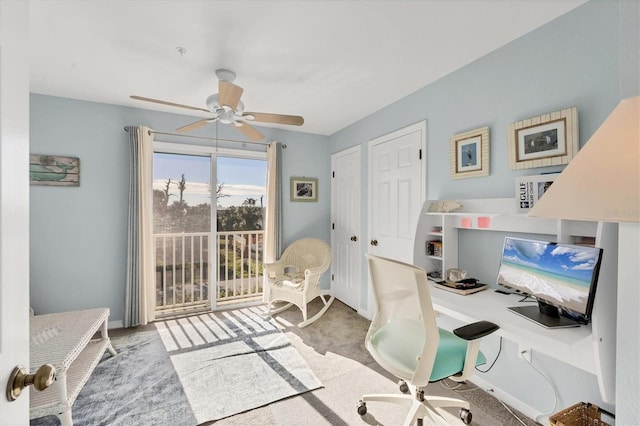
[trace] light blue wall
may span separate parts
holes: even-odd
[[[618,9],[614,1],[605,1],[586,4],[492,53],[342,130],[331,136],[332,153],[362,143],[365,156],[367,141],[421,120],[428,122],[428,170],[427,195],[429,199],[450,198],[497,198],[514,196],[514,177],[521,175],[558,171],[560,167],[530,169],[524,172],[509,170],[508,153],[508,125],[515,121],[573,106],[578,107],[580,143],[584,144],[600,123],[617,104],[619,99],[618,62]],[[449,139],[455,134],[484,126],[490,127],[490,176],[479,178],[453,180],[449,178]],[[363,158],[363,166],[367,165],[367,159]]]
[[[467,66],[353,124],[331,136],[331,154],[356,145],[362,145],[362,180],[367,181],[367,141],[422,120],[427,120],[427,199],[495,198],[514,197],[514,177],[521,175],[560,171],[563,167],[549,167],[515,171],[509,170],[508,151],[508,126],[512,122],[565,108],[576,106],[578,110],[580,147],[584,144],[622,98],[640,94],[638,30],[639,22],[638,1],[591,1],[546,25],[481,58]],[[552,408],[553,398],[548,384],[516,357],[517,348],[507,343],[495,368],[483,377],[542,413]],[[449,176],[449,140],[452,135],[484,126],[490,127],[490,175],[486,177],[452,180]],[[471,231],[459,233],[460,266],[486,282],[496,282],[499,252],[504,235]],[[582,400],[594,402],[607,409],[615,409],[600,400],[595,376],[541,355],[535,359],[547,374],[563,382],[557,382],[560,394],[557,409]],[[367,211],[363,210],[361,218],[361,234],[367,235]],[[367,309],[366,280],[362,287],[360,308]],[[363,193],[362,206],[368,206],[368,195]],[[497,340],[487,350],[492,354],[497,346]],[[366,265],[363,259],[362,276],[367,277]],[[637,344],[637,335],[632,341]]]
[[[31,94],[30,153],[80,157],[80,187],[56,187],[30,186],[30,268],[31,304],[38,314],[105,306],[111,309],[110,321],[123,320],[126,265],[127,212],[129,176],[129,144],[125,126],[142,124],[159,131],[172,132],[175,128],[196,120],[191,117],[132,108]],[[329,242],[330,200],[328,137],[261,127],[267,140],[276,140],[288,146],[283,152],[283,192],[285,196],[283,206],[285,223],[283,239],[285,244],[304,236],[317,237]],[[317,177],[319,181],[319,201],[315,203],[289,203],[289,179],[291,175]],[[219,138],[242,139],[242,135],[227,126],[219,126]],[[157,135],[155,140],[183,142],[188,139]],[[194,133],[201,136],[215,136],[215,126]],[[328,277],[323,285],[328,286]]]
[[[427,199],[486,198],[513,197],[515,176],[561,171],[559,166],[516,171],[509,170],[508,149],[508,125],[515,121],[573,106],[578,108],[580,143],[581,147],[620,100],[619,64],[620,60],[619,33],[634,27],[628,22],[621,28],[617,1],[588,3],[455,72],[330,136],[333,153],[362,143],[362,180],[367,181],[367,144],[370,140],[419,121],[427,120]],[[454,180],[449,177],[449,141],[452,135],[488,125],[490,132],[490,175],[486,177]],[[368,235],[366,210],[362,215],[361,234]],[[361,307],[366,309],[366,294],[363,288]],[[362,206],[368,206],[368,197],[363,193]],[[362,276],[367,277],[366,266],[363,260]],[[624,39],[633,37],[625,32]],[[632,71],[627,79],[633,81]]]
[[[486,198],[513,197],[514,176],[553,171],[558,167],[513,172],[508,168],[507,129],[510,122],[571,106],[578,107],[580,144],[584,144],[621,98],[639,94],[638,1],[592,1],[492,53],[329,137],[262,128],[268,139],[285,143],[283,181],[285,229],[285,244],[303,236],[315,236],[329,241],[330,205],[330,154],[358,144],[362,145],[362,207],[367,206],[367,141],[419,121],[428,120],[427,198]],[[31,261],[31,303],[39,313],[103,306],[111,307],[113,321],[123,318],[129,161],[128,139],[123,126],[141,124],[167,132],[191,121],[192,117],[37,95],[31,95],[31,152],[81,157],[81,184],[80,188],[31,187],[30,229]],[[449,178],[448,139],[454,134],[483,126],[491,127],[491,176],[454,181]],[[550,388],[541,378],[516,359],[516,349],[506,344],[501,358],[487,378],[541,412],[551,409]],[[599,400],[595,376],[542,356],[537,361],[545,373],[559,381],[560,407],[582,400],[594,402],[609,410],[615,409]],[[461,265],[490,280],[497,265],[490,259],[483,263],[480,256],[465,266],[466,253],[490,252],[498,240],[473,232],[461,233]],[[319,177],[319,203],[289,203],[289,176]],[[366,308],[366,267],[362,265],[363,289],[361,307]],[[229,127],[222,126],[220,138],[239,138]],[[363,207],[360,235],[367,235],[367,213]],[[211,126],[196,133],[213,137]],[[487,349],[489,358],[493,353],[495,345]],[[618,306],[619,310],[638,307]],[[637,344],[637,335],[630,342]]]
[[[320,238],[330,243],[330,203],[331,195],[329,142],[328,137],[301,133],[297,133],[292,138],[292,132],[275,131],[273,136],[275,140],[282,141],[287,145],[283,152],[283,225],[285,230],[283,244],[285,246],[297,239],[304,237],[315,237]],[[290,202],[290,184],[289,177],[318,177],[318,203]],[[328,273],[322,276],[328,285]]]

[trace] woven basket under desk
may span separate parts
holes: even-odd
[[[595,404],[581,402],[565,409],[549,417],[549,422],[550,426],[610,426],[609,424],[601,420],[601,416],[599,408]]]

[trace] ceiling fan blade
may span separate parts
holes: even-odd
[[[248,137],[254,140],[259,140],[264,138],[264,135],[263,135],[256,129],[252,126],[245,122],[244,122],[239,126],[235,126],[235,127]]]
[[[230,82],[223,80],[219,80],[219,90],[218,99],[219,105],[224,106],[229,106],[232,110],[236,110],[238,104],[240,99],[244,89]]]
[[[197,107],[170,102],[139,96],[133,95],[129,97],[135,100],[139,100],[149,102],[156,103],[164,105],[177,107],[199,111],[210,112],[209,110]]]
[[[283,124],[301,126],[304,122],[304,118],[300,116],[277,114],[268,113],[252,112],[247,112],[242,115],[245,116],[253,116],[254,121],[270,123],[276,123]]]
[[[181,132],[186,132],[194,130],[203,126],[207,124],[211,120],[209,119],[202,119],[195,122],[188,124],[177,129],[176,130],[176,131]]]

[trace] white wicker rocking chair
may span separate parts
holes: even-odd
[[[330,246],[322,240],[313,238],[304,238],[294,242],[287,247],[278,261],[263,265],[266,279],[265,292],[265,298],[269,309],[264,316],[270,316],[281,312],[295,305],[302,311],[303,321],[297,324],[301,328],[314,322],[324,314],[335,298],[321,291],[319,284],[320,276],[330,267],[332,254]],[[307,318],[307,304],[316,298],[320,297],[324,304],[323,308],[311,318]],[[276,308],[272,304],[277,301],[287,302],[284,306]]]

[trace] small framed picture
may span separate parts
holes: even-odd
[[[573,107],[510,124],[509,137],[510,137],[509,148],[510,165],[511,169],[521,169],[568,164],[578,151],[577,109]]]
[[[293,202],[317,202],[318,178],[297,177],[290,177],[290,200]]]
[[[520,176],[515,179],[515,189],[517,204],[517,209],[518,213],[526,213],[533,207],[549,188],[559,175],[559,173],[555,173],[551,174],[547,174],[528,176]]]
[[[467,132],[455,135],[451,138],[450,145],[450,174],[453,179],[465,178],[483,176],[489,175],[489,127],[484,127]]]

